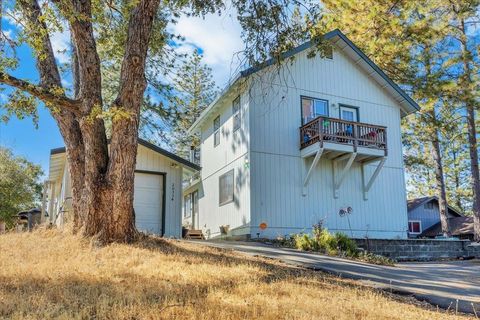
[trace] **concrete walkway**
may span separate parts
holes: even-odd
[[[399,263],[394,267],[374,265],[335,257],[303,252],[297,250],[285,248],[280,248],[265,244],[252,242],[202,241],[201,244],[226,249],[232,249],[249,255],[260,256],[277,259],[288,264],[328,272],[343,277],[357,280],[364,284],[377,288],[410,295],[445,309],[456,310],[467,313],[474,313],[474,309],[480,316],[480,261],[476,260],[464,261],[435,262],[421,263]]]

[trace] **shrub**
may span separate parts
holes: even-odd
[[[372,264],[381,265],[394,266],[396,261],[387,257],[367,252],[362,252],[358,255],[358,259]]]
[[[356,242],[345,234],[339,232],[332,234],[319,223],[313,226],[313,236],[309,234],[303,233],[291,235],[289,239],[282,240],[291,247],[306,251],[315,251],[325,253],[329,255],[340,255],[346,257],[358,259],[372,264],[389,265],[394,265],[394,261],[386,257],[365,252],[361,252],[358,248]]]
[[[318,247],[323,251],[330,255],[335,255],[338,253],[337,244],[337,240],[333,234],[329,233],[327,229],[323,229],[318,236]]]
[[[314,239],[311,238],[309,234],[297,234],[299,235],[295,235],[294,240],[295,238],[295,247],[298,249],[306,251],[310,251],[314,250]]]
[[[348,237],[346,234],[342,233],[335,233],[335,237],[337,245],[338,250],[343,253],[348,257],[357,257],[359,253],[359,251],[356,242]]]

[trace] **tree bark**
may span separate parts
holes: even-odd
[[[62,95],[50,93],[55,89],[62,88],[61,79],[56,63],[46,25],[41,19],[41,9],[37,0],[18,0],[30,27],[27,31],[40,40],[41,48],[36,52],[38,69],[40,74],[40,85],[36,86],[4,74],[0,78],[1,83],[17,86],[54,107],[60,107],[60,112],[52,112],[65,142],[72,184],[74,224],[86,236],[96,236],[103,242],[128,242],[136,235],[133,205],[134,177],[137,151],[137,140],[140,109],[146,85],[145,67],[151,32],[160,0],[140,0],[130,16],[124,59],[122,65],[118,96],[110,110],[119,114],[113,117],[111,144],[109,152],[103,119],[99,117],[103,108],[101,89],[101,68],[91,22],[92,12],[90,0],[74,0],[70,2],[56,2],[60,11],[69,16],[69,22],[73,45],[72,66],[74,85],[74,100]]]
[[[440,219],[442,231],[443,235],[447,237],[451,235],[448,217],[448,207],[446,193],[446,188],[443,169],[441,153],[440,144],[438,137],[438,131],[435,127],[435,137],[432,143],[432,152],[433,158],[435,165],[435,177],[437,186],[437,190],[439,195],[439,203]],[[436,112],[432,111],[433,117],[435,117],[435,113]]]
[[[463,18],[460,22],[461,36],[461,41],[463,69],[463,75],[461,80],[462,88],[462,95],[465,105],[466,110],[467,126],[469,148],[470,158],[471,180],[473,195],[473,204],[472,208],[474,220],[474,240],[480,243],[480,178],[478,152],[478,148],[475,115],[476,101],[472,91],[474,86],[472,75],[471,62],[472,53],[470,51],[467,45],[467,37],[465,25]]]
[[[432,149],[432,154],[434,163],[434,167],[436,186],[438,197],[440,218],[442,233],[445,237],[450,237],[450,230],[448,216],[448,206],[446,194],[446,187],[442,161],[442,157],[440,143],[440,139],[439,122],[437,116],[435,107],[436,103],[432,103],[431,107],[428,111],[430,118],[427,123],[431,129],[432,139],[431,143]],[[432,63],[430,53],[431,47],[427,46],[424,51],[425,58],[426,74],[427,79],[432,76]],[[431,82],[428,83],[431,95],[433,93],[436,86]]]

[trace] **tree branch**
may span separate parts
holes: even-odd
[[[4,72],[0,72],[0,83],[8,85],[24,91],[32,95],[46,103],[65,108],[74,113],[79,113],[80,101],[71,99],[63,95],[58,95],[43,87],[29,83],[29,82],[12,76]],[[64,89],[59,88],[60,91]]]

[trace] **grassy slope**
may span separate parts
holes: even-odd
[[[99,248],[84,240],[53,230],[29,233],[0,235],[0,318],[31,319],[92,319],[277,319],[454,319],[453,315],[427,310],[406,301],[401,301],[375,291],[363,288],[350,281],[345,281],[317,272],[288,268],[272,261],[244,257],[230,252],[185,243],[149,238],[132,245],[115,245]]]

